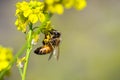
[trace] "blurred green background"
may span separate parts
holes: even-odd
[[[53,58],[52,60],[48,61],[48,59],[49,55],[44,56],[40,56],[36,55],[32,52],[30,57],[29,64],[27,72],[27,79],[25,80],[120,80],[120,0],[87,0],[87,7],[82,11],[76,11],[75,9],[65,10],[65,13],[62,15],[54,15],[52,18],[52,22],[57,30],[61,31],[62,35],[62,41],[60,47],[60,58],[58,62]],[[14,17],[15,11],[15,3],[20,0],[0,0],[0,44],[7,47],[12,47],[14,51],[14,54],[20,49],[25,42],[25,34],[24,34],[19,31],[18,32],[15,26],[14,27],[15,15]],[[20,75],[16,66],[14,65],[11,71],[11,75],[9,76],[7,80],[21,80],[21,79]],[[34,49],[38,46],[40,46],[41,41],[40,43],[39,41],[39,45],[35,46]]]

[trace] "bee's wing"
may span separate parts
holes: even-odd
[[[53,51],[52,51],[48,59],[49,61],[51,59],[53,55]]]
[[[60,53],[60,48],[59,43],[60,45],[61,38],[57,40],[59,41],[58,42],[56,47],[55,48],[55,54],[54,54],[57,60],[59,59]]]
[[[54,56],[58,61],[59,57],[59,46],[56,46],[53,53]]]
[[[53,55],[58,61],[59,57],[59,46],[58,46],[54,48],[49,57],[48,59],[49,61],[52,57]]]
[[[57,50],[56,55],[57,61],[59,59],[60,53],[60,47],[58,46],[56,50]]]
[[[54,46],[50,43],[51,46],[53,50],[50,55],[48,59],[49,61],[51,59],[53,55],[54,55],[54,56],[58,61],[59,57],[59,44],[58,46]]]

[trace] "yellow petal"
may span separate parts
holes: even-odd
[[[45,20],[45,15],[43,13],[39,13],[38,15],[40,22],[44,22]]]
[[[29,19],[28,20],[32,23],[36,23],[38,20],[38,18],[36,14],[31,14],[30,16],[29,14]]]
[[[26,10],[25,10],[23,14],[25,16],[23,17],[28,17],[32,12],[32,10],[30,9]]]
[[[0,63],[0,71],[1,71],[7,67],[9,63],[8,61],[3,61],[1,62]]]
[[[73,8],[74,0],[62,0],[62,2],[65,8],[70,9],[72,6]]]

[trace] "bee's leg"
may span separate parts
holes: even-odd
[[[60,54],[60,50],[59,45],[57,51],[58,49],[58,51],[56,55],[57,61],[59,58]]]

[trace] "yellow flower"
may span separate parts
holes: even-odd
[[[55,4],[53,5],[49,5],[48,7],[48,11],[50,11],[52,13],[63,14],[64,10],[64,9],[62,5],[63,4]]]
[[[13,51],[9,48],[5,48],[1,46],[0,47],[0,71],[4,70],[9,64],[13,57],[12,52]]]
[[[48,11],[50,11],[52,13],[63,14],[64,10],[63,6],[60,2],[60,0],[45,0],[45,2],[47,5],[47,7],[46,7]]]
[[[16,9],[17,7],[16,11],[16,15],[17,19],[16,18],[15,24],[17,27],[17,29],[23,32],[26,32],[26,29],[29,24],[30,23],[34,24],[38,22],[38,21],[43,22],[45,21],[45,17],[43,13],[44,5],[44,3],[42,2],[36,1],[32,1],[32,0],[29,2],[25,2],[27,1],[18,2],[16,5]]]
[[[21,57],[23,58],[17,59],[17,65],[16,66],[20,67],[18,68],[23,68],[23,64],[21,63],[25,62],[25,57]]]
[[[50,5],[54,3],[54,0],[45,0],[45,4],[46,2],[49,6]]]
[[[85,8],[87,5],[86,0],[75,0],[74,6],[77,10],[81,10]]]
[[[63,6],[60,4],[56,4],[55,7],[55,12],[58,14],[63,14],[64,10]]]
[[[28,3],[29,2],[22,1],[24,2],[19,2],[16,4],[16,8],[20,10],[21,12],[27,10],[29,8]]]
[[[36,14],[33,14],[29,15],[29,16],[28,20],[32,23],[34,24],[35,23],[38,21],[38,16]]]
[[[62,0],[62,2],[65,8],[70,9],[72,6],[73,8],[74,2],[74,0]]]
[[[34,9],[32,9],[33,13],[36,14],[40,13],[40,11],[41,7],[37,7]]]
[[[16,9],[16,11],[15,15],[18,15],[20,13],[20,9]]]
[[[28,17],[32,12],[32,10],[30,9],[28,9],[23,12],[24,17]]]
[[[39,13],[38,16],[38,17],[40,21],[40,22],[44,22],[45,20],[46,19],[44,14],[43,13]]]
[[[22,20],[20,19],[16,19],[15,24],[17,27],[17,29],[23,32],[26,32],[26,27],[28,23],[28,21],[22,22]]]
[[[7,61],[0,61],[0,71],[4,70],[9,64],[9,62]]]

